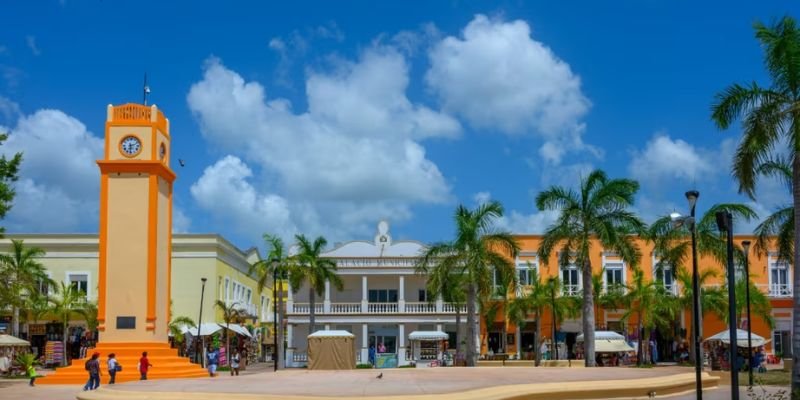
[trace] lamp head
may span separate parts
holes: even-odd
[[[669,216],[670,216],[670,220],[673,222],[682,222],[683,218],[683,217],[680,213],[676,212],[672,212]]]
[[[204,284],[207,280],[207,278],[203,277],[202,276],[201,280]]]
[[[749,252],[750,247],[751,243],[749,240],[744,240],[746,241],[742,241],[741,244],[743,248],[745,254],[748,254]]]
[[[699,198],[699,192],[696,190],[690,190],[685,193],[685,195],[689,203],[690,209],[694,207],[698,198]]]
[[[272,266],[275,267],[280,263],[280,259],[277,257],[273,257],[270,262],[271,262]]]

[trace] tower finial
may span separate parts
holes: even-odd
[[[147,83],[147,73],[145,73],[144,76],[143,95],[143,104],[147,106],[147,98],[150,92],[150,89]]]

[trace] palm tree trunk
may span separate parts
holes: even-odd
[[[643,357],[644,353],[643,349],[644,339],[644,335],[642,330],[642,326],[641,311],[638,313],[637,332],[638,343],[637,350],[637,366],[643,365]]]
[[[461,334],[460,336],[461,325],[461,321],[460,304],[456,304],[456,350],[455,359],[457,362],[460,358],[460,350],[461,346],[460,342]]]
[[[795,150],[793,161],[793,176],[792,180],[793,184],[794,240],[793,298],[793,309],[792,322],[793,326],[792,335],[792,358],[793,362],[792,373],[792,399],[800,398],[800,357],[800,316],[800,274],[796,269],[797,263],[800,258],[800,151]],[[795,133],[794,137],[797,138],[799,134]],[[794,129],[799,129],[796,125]],[[798,121],[797,117],[794,121]]]
[[[312,286],[309,290],[309,302],[310,308],[309,312],[310,314],[309,321],[310,321],[309,326],[309,334],[313,334],[316,331],[315,326],[315,296],[314,289]]]
[[[280,296],[274,295],[278,297],[278,313],[277,311],[278,320],[273,322],[276,326],[275,333],[277,335],[277,339],[278,347],[274,351],[276,352],[276,356],[275,356],[273,361],[278,363],[278,369],[283,369],[284,365],[284,337],[283,318],[284,308],[283,297],[282,292]]]
[[[585,353],[585,367],[595,367],[595,320],[593,312],[594,306],[593,289],[591,269],[591,265],[590,261],[586,260],[582,268],[583,282],[583,310],[582,308],[583,320],[584,347]]]
[[[476,288],[474,283],[469,283],[467,297],[467,339],[466,360],[466,365],[473,368],[476,364],[476,355],[475,349],[476,345],[475,338],[475,305],[477,293],[476,292]]]
[[[230,336],[229,321],[226,321],[225,337],[226,343],[226,361],[228,366],[230,366],[230,361],[232,354],[230,351]]]
[[[70,353],[67,348],[68,328],[68,321],[64,319],[63,324],[63,328],[62,341],[63,351],[62,366],[65,366],[64,367],[68,365],[68,361],[67,360]]]
[[[11,332],[12,336],[19,337],[19,314],[20,312],[19,307],[15,306],[12,305],[12,313]]]
[[[542,355],[540,350],[541,342],[541,323],[542,309],[537,310],[536,316],[535,327],[535,336],[534,340],[535,354],[535,366],[541,366],[541,359]]]

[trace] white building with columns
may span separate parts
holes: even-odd
[[[344,286],[342,291],[331,290],[331,285],[326,282],[324,297],[316,299],[315,312],[316,330],[344,330],[356,335],[357,353],[357,363],[368,363],[368,346],[383,343],[387,353],[397,353],[398,365],[407,365],[413,358],[409,350],[408,335],[415,331],[440,331],[450,334],[449,348],[455,350],[456,316],[456,307],[439,299],[430,299],[426,291],[426,276],[415,273],[415,262],[425,248],[424,244],[414,241],[393,241],[389,232],[389,224],[382,220],[378,225],[377,233],[372,241],[353,241],[337,245],[322,256],[336,261]],[[309,333],[309,287],[305,285],[295,292],[290,287],[287,300],[287,367],[300,367],[306,364],[307,337]],[[466,306],[461,306],[462,325],[458,332],[463,335],[466,331]]]

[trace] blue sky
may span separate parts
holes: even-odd
[[[150,98],[171,120],[174,158],[186,159],[186,167],[176,167],[176,231],[221,233],[242,247],[260,244],[260,233],[326,235],[332,242],[371,238],[379,219],[391,220],[393,237],[435,242],[452,236],[452,212],[459,202],[472,206],[491,197],[502,202],[508,211],[500,226],[516,232],[542,232],[554,215],[535,211],[533,197],[550,184],[574,185],[591,168],[602,168],[614,177],[634,177],[643,184],[636,208],[647,219],[686,207],[682,192],[696,186],[701,192],[700,211],[716,202],[743,201],[728,173],[730,158],[738,140],[738,129],[718,133],[708,117],[714,94],[732,82],[766,81],[751,23],[800,13],[796,1],[746,2],[630,1],[610,3],[440,1],[436,2],[236,2],[221,10],[218,2],[64,1],[6,3],[4,28],[0,34],[0,127],[12,134],[2,152],[25,151],[17,203],[4,222],[10,232],[96,232],[98,175],[94,161],[101,152],[105,105],[141,101],[142,75],[147,71],[152,91]],[[789,198],[776,182],[765,182],[752,206],[764,215]],[[743,232],[755,225],[751,222],[738,225]]]

